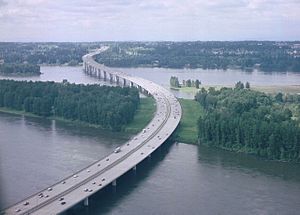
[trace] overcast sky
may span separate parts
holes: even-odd
[[[134,41],[173,40],[177,41],[196,40],[300,40],[300,0],[0,0],[0,41],[120,41]]]

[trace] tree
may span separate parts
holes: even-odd
[[[190,79],[186,80],[186,85],[187,87],[191,87],[192,85],[192,83]]]
[[[198,90],[199,88],[200,83],[201,84],[199,80],[197,78],[195,82],[195,86]]]
[[[275,100],[278,102],[283,102],[283,95],[280,91],[277,95],[276,93]]]
[[[244,84],[240,81],[238,81],[235,85],[235,89],[244,89]]]
[[[250,89],[250,83],[248,82],[246,82],[245,87],[246,89]]]

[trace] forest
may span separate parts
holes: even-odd
[[[287,71],[300,72],[300,42],[251,41],[238,41],[234,42],[208,41],[206,42],[196,41],[194,42],[126,42],[110,45],[110,49],[97,56],[98,61],[112,67],[152,67],[175,68],[191,68],[214,69],[240,69],[250,71],[257,69],[268,72]]]
[[[81,42],[68,43],[64,42],[32,43],[10,43],[0,42],[0,60],[4,60],[5,63],[23,63],[36,64],[59,65],[67,65],[74,66],[82,63],[82,56],[92,50],[105,45],[111,48],[97,56],[97,61],[111,67],[154,67],[177,68],[192,68],[215,69],[240,69],[250,71],[257,69],[268,72],[283,72],[287,71],[300,72],[300,41],[279,42],[275,41],[237,41],[233,42],[225,41],[215,41],[173,42],[164,41],[166,42]]]
[[[52,116],[75,121],[80,121],[101,126],[101,127],[116,131],[120,131],[123,125],[127,124],[132,121],[137,108],[140,102],[138,90],[134,88],[127,88],[93,85],[89,85],[48,82],[34,82],[6,80],[0,80],[0,107],[5,108],[32,113],[39,116],[46,117]]]
[[[24,63],[35,64],[58,65],[65,65],[74,66],[79,64],[82,60],[82,56],[86,54],[89,50],[98,48],[105,43],[80,43],[56,42],[34,43],[14,43],[12,42],[8,43],[4,42],[0,42],[0,60],[2,59],[6,63]]]
[[[205,110],[205,114],[198,119],[198,135],[200,143],[233,151],[249,153],[269,159],[300,162],[300,95],[284,95],[280,92],[274,97],[261,92],[254,91],[243,87],[239,81],[234,89],[230,88],[223,88],[219,90],[212,88],[208,90],[203,89],[194,97]]]
[[[5,64],[0,64],[0,74],[11,75],[29,75],[27,74],[34,75],[39,75],[41,74],[40,70],[40,66],[31,64],[17,64],[15,63],[11,64],[3,63]]]

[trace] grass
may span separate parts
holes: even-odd
[[[300,92],[300,85],[295,85],[279,86],[275,85],[273,86],[255,86],[251,87],[251,89],[263,92],[270,94],[276,94],[280,92],[282,93],[295,94],[299,94]]]
[[[198,89],[194,87],[181,87],[179,88],[171,87],[171,89],[181,91],[179,92],[191,93],[195,94],[201,89]]]
[[[258,86],[254,85],[250,87],[252,88],[250,89],[255,90],[269,94],[273,94],[274,95],[280,92],[282,93],[293,94],[300,94],[300,85],[278,85],[262,86]],[[185,87],[177,88],[171,87],[171,89],[177,90],[181,92],[190,93],[196,95],[196,94],[199,90],[194,87]],[[200,85],[200,89],[203,87],[204,87],[207,91],[209,87],[213,87],[217,90],[219,90],[223,87],[227,87],[231,88],[235,86],[231,85],[223,85],[225,86],[219,85]]]
[[[124,127],[124,130],[126,133],[135,134],[141,131],[152,119],[156,110],[155,100],[154,99],[150,97],[145,97],[147,98],[141,98],[139,107],[134,117],[133,121]]]
[[[181,119],[180,124],[176,131],[175,135],[175,139],[176,141],[194,144],[198,143],[197,142],[198,135],[197,128],[197,122],[199,117],[203,114],[203,110],[199,103],[193,100],[183,99],[179,99],[182,108],[183,114]]]
[[[2,107],[0,108],[0,112],[2,112],[12,114],[21,115],[33,117],[41,117],[34,114],[23,111],[14,110]]]

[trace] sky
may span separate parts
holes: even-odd
[[[300,0],[0,0],[0,41],[31,42],[64,41],[149,41],[193,41],[198,40],[202,41],[221,40],[300,40]]]

